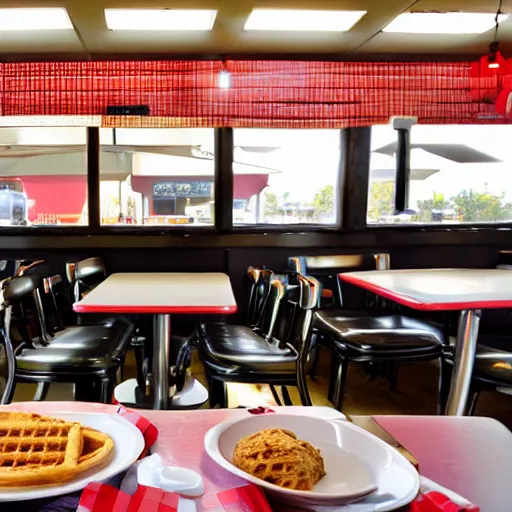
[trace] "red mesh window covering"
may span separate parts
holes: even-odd
[[[145,61],[133,62],[8,63],[0,66],[0,109],[3,116],[52,115],[105,115],[107,105],[150,105],[150,118],[104,118],[103,123],[108,126],[272,127],[319,128],[333,128],[387,123],[391,116],[417,116],[420,123],[447,124],[505,122],[495,114],[494,105],[500,86],[496,76],[475,76],[471,74],[471,63],[353,63],[331,62],[265,61]],[[225,67],[231,74],[231,89],[218,89],[218,73]]]

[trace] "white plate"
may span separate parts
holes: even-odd
[[[274,414],[253,417],[221,423],[210,430],[205,437],[205,448],[210,457],[226,470],[262,487],[277,500],[299,506],[322,506],[347,505],[347,510],[365,510],[379,512],[391,510],[407,504],[413,500],[419,489],[419,476],[411,464],[398,452],[375,436],[346,421],[314,417],[282,414]],[[293,431],[299,439],[308,441],[322,450],[327,474],[315,487],[312,491],[298,491],[281,488],[247,474],[232,464],[232,454],[237,443],[241,438],[266,428],[283,428]],[[355,505],[348,505],[355,501],[362,501]]]
[[[124,471],[136,461],[144,448],[144,439],[139,429],[127,420],[116,414],[65,412],[53,412],[50,416],[70,421],[75,421],[110,435],[114,442],[114,456],[107,465],[99,469],[94,469],[89,472],[79,475],[77,479],[59,486],[45,487],[37,489],[27,489],[19,488],[11,490],[7,489],[0,489],[0,502],[28,500],[58,496],[79,491],[86,487],[90,482],[105,481]]]

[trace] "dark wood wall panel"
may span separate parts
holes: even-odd
[[[230,274],[233,287],[242,316],[247,302],[245,274],[248,265],[265,266],[276,271],[287,268],[287,257],[304,254],[333,254],[357,252],[369,252],[369,248],[346,245],[338,249],[317,247],[279,248],[213,248],[181,249],[176,248],[158,249],[153,248],[77,250],[18,250],[0,251],[0,259],[46,259],[50,264],[52,272],[63,274],[65,263],[92,256],[102,256],[109,272],[157,272],[161,271],[200,272],[220,271]],[[373,247],[370,252],[387,251],[391,253],[391,263],[393,268],[460,267],[483,268],[496,266],[499,250],[507,248],[503,246],[467,245],[446,245],[442,246],[430,245],[416,246]]]

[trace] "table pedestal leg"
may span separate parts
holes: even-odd
[[[165,410],[168,408],[169,396],[169,368],[170,350],[171,328],[171,320],[170,315],[156,315],[154,322],[153,349],[153,367],[154,409],[161,410]]]
[[[461,416],[465,414],[466,406],[474,363],[478,335],[479,323],[481,312],[478,310],[465,310],[460,313],[455,350],[454,372],[452,378],[450,392],[447,404],[446,415],[456,415]]]

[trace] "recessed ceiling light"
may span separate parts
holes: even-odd
[[[278,31],[299,31],[342,32],[350,30],[366,13],[366,11],[346,11],[324,10],[298,10],[276,9],[254,9],[249,16],[243,30]]]
[[[105,14],[106,22],[109,29],[114,30],[156,30],[175,31],[200,30],[207,31],[212,29],[217,14],[217,10],[191,10],[169,9],[106,9]]]
[[[476,13],[454,12],[441,13],[427,12],[412,12],[400,15],[383,29],[384,32],[433,34],[478,34],[486,32],[494,27],[496,15],[489,13]],[[501,14],[497,20],[501,22],[507,19],[507,15]]]
[[[50,30],[73,29],[73,26],[65,8],[6,8],[0,10],[0,31],[20,31],[43,30]]]

